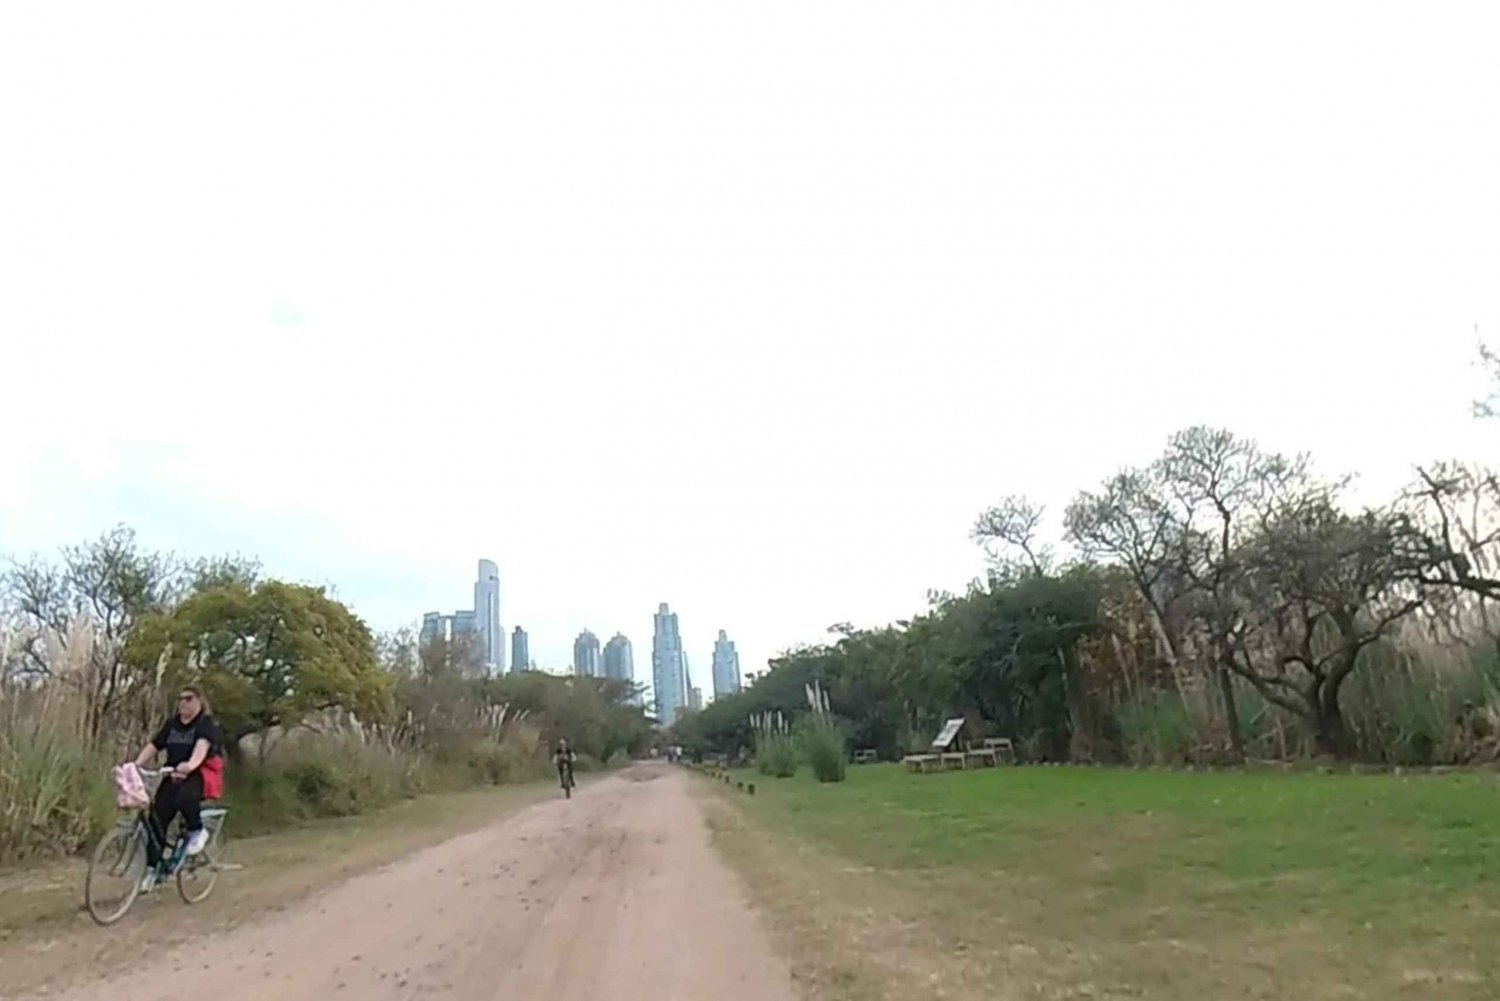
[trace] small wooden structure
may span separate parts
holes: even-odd
[[[934,740],[928,753],[907,755],[903,760],[910,772],[921,773],[935,771],[967,769],[974,767],[996,767],[1003,762],[1014,764],[1016,760],[1013,744],[1009,738],[986,738],[980,747],[967,746],[967,741],[960,745],[959,737],[964,725],[964,719],[960,717],[947,720],[942,730]]]
[[[1017,759],[1012,741],[1008,738],[986,738],[983,742],[984,748],[994,754],[998,764],[1002,759],[1005,763],[1015,764]]]
[[[859,764],[869,764],[878,762],[878,754],[875,748],[866,748],[864,749],[858,749],[854,752],[853,759],[854,763]]]

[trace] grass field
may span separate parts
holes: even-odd
[[[781,782],[756,776],[757,797],[726,796],[713,817],[720,840],[779,923],[816,997],[898,997],[915,988],[937,997],[1244,999],[1249,998],[1493,998],[1500,995],[1500,780],[1490,775],[1419,777],[1160,772],[1054,768],[1004,769],[913,777],[894,765],[850,769],[848,782],[821,786],[805,775]]]

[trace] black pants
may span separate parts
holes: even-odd
[[[179,811],[184,819],[184,832],[193,832],[202,828],[201,808],[203,796],[203,781],[200,771],[196,771],[180,782],[168,777],[164,778],[157,791],[149,817],[149,821],[154,837],[148,840],[147,852],[148,864],[153,868],[161,862],[161,848],[165,841],[167,829]]]

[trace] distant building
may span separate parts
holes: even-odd
[[[573,662],[574,674],[582,677],[599,677],[601,673],[601,648],[597,636],[585,628],[575,640]]]
[[[461,610],[454,613],[449,619],[451,630],[451,639],[456,641],[461,636],[466,637],[475,635],[477,631],[477,626],[475,614],[473,610]]]
[[[474,606],[475,624],[484,666],[490,674],[503,673],[506,659],[505,635],[500,616],[500,589],[498,567],[491,560],[481,559],[478,563],[478,576],[474,588]]]
[[[424,614],[419,641],[426,646],[442,640],[463,648],[463,655],[470,669],[479,669],[491,674],[504,671],[506,655],[503,627],[500,620],[499,568],[492,561],[483,559],[478,562],[477,579],[473,587],[474,605],[473,610],[460,610],[451,615],[432,612]]]
[[[663,602],[654,618],[652,661],[653,675],[653,692],[657,719],[662,726],[670,726],[688,703],[687,666],[682,648],[678,618]]]
[[[519,625],[513,630],[511,648],[510,673],[518,673],[527,669],[530,663],[529,650],[529,636]]]
[[[631,643],[623,634],[617,633],[605,646],[603,652],[603,676],[610,679],[629,682],[634,681],[633,662],[633,651]]]
[[[703,693],[701,688],[694,687],[689,689],[689,695],[688,708],[694,711],[700,711],[703,707]]]
[[[446,641],[449,627],[449,617],[435,611],[424,614],[419,637],[420,644],[426,646],[439,641]]]
[[[712,671],[713,694],[717,698],[739,691],[741,686],[739,660],[734,642],[728,639],[725,630],[720,630],[714,647]]]

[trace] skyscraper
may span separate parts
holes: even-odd
[[[596,635],[586,629],[575,639],[573,662],[574,674],[583,677],[599,677],[601,673],[600,668],[600,644]]]
[[[731,694],[740,690],[740,675],[738,654],[734,642],[728,639],[725,630],[720,630],[714,647],[712,673],[713,693],[716,698]]]
[[[474,588],[474,604],[475,630],[478,635],[481,660],[489,673],[503,673],[505,665],[505,636],[500,617],[500,589],[498,567],[491,560],[481,559],[478,563],[478,576]]]
[[[694,711],[701,711],[703,707],[703,693],[701,688],[697,687],[693,687],[689,689],[688,708]]]
[[[654,619],[653,649],[652,655],[654,700],[657,718],[661,726],[670,726],[688,702],[686,663],[682,648],[677,614],[670,612],[668,604],[662,602]]]
[[[469,610],[460,610],[448,618],[451,628],[451,639],[456,642],[462,637],[470,637],[475,635],[477,631],[475,612]]]
[[[529,653],[529,636],[518,624],[513,631],[512,637],[510,673],[518,673],[527,669],[530,662]]]
[[[631,643],[623,634],[617,633],[605,646],[603,652],[603,673],[606,678],[630,682],[634,681],[633,664],[633,651]]]
[[[435,611],[424,614],[419,639],[420,644],[424,646],[447,639],[449,618],[441,613]]]

